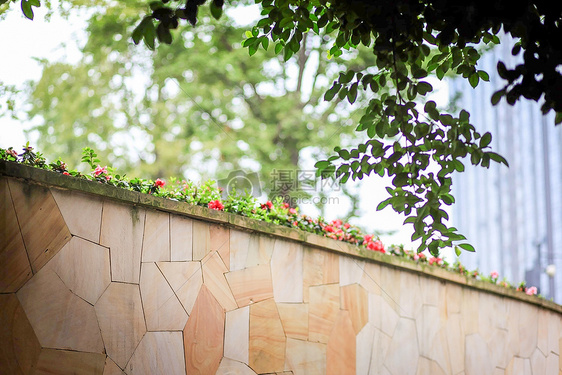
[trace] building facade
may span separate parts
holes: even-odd
[[[469,268],[476,268],[487,274],[496,270],[510,282],[526,281],[528,285],[536,285],[543,296],[562,304],[562,126],[554,126],[554,113],[543,116],[538,103],[532,101],[522,100],[512,107],[503,100],[496,106],[491,105],[491,95],[505,83],[497,74],[496,65],[498,60],[504,61],[509,68],[515,66],[520,59],[511,55],[511,43],[503,41],[501,45],[484,54],[478,66],[490,74],[490,82],[482,82],[475,90],[464,80],[455,80],[449,87],[452,98],[458,98],[459,107],[467,109],[471,115],[470,122],[482,133],[489,131],[493,134],[492,149],[505,157],[509,163],[509,168],[493,162],[489,169],[470,165],[470,161],[466,161],[466,171],[453,176],[453,189],[456,201],[452,211],[452,222],[476,249],[476,253],[463,253],[460,260]]]

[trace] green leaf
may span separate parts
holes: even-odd
[[[455,253],[457,256],[457,257],[461,255],[461,249],[457,246],[455,246],[454,249],[455,249]]]
[[[431,84],[422,81],[417,84],[417,90],[420,95],[424,95],[429,92],[433,90],[433,88]]]
[[[210,5],[210,10],[211,14],[214,18],[218,20],[222,15],[223,9],[217,5],[215,1],[212,1]]]
[[[467,251],[471,252],[475,252],[475,250],[473,246],[467,243],[463,243],[465,244],[459,244],[458,246],[464,250]]]
[[[376,209],[378,211],[382,210],[391,203],[392,198],[389,198],[379,203]]]
[[[509,165],[506,159],[502,156],[496,153],[492,152],[488,152],[485,154],[489,155],[490,159],[496,162],[501,163],[509,167]]]
[[[492,137],[491,133],[488,132],[484,134],[480,140],[480,148],[484,148],[488,146],[491,142],[492,141]]]
[[[280,42],[275,45],[275,54],[279,54],[283,48],[283,44]]]
[[[38,7],[41,5],[40,4],[39,0],[22,0],[21,3],[21,9],[27,19],[33,20],[34,16],[32,6]]]
[[[497,91],[492,95],[491,102],[494,106],[497,105],[501,98],[505,93],[505,90],[502,89]]]
[[[263,36],[265,37],[262,37],[261,44],[263,49],[266,50],[268,49],[269,45],[269,38],[267,36]]]
[[[480,78],[478,74],[476,73],[474,73],[470,75],[469,80],[470,85],[474,88],[476,88],[479,82]]]
[[[149,22],[147,22],[143,32],[144,40],[145,43],[149,49],[154,50],[155,46],[156,30],[153,23],[151,19],[149,19]]]
[[[354,83],[349,90],[347,96],[347,98],[350,104],[352,104],[356,101],[357,95],[357,83]]]

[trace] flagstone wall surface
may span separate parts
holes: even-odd
[[[557,305],[436,269],[378,254],[363,253],[352,246],[324,238],[197,207],[130,192],[5,162],[0,168],[0,374],[229,374],[336,374],[480,374],[562,374],[562,308]]]

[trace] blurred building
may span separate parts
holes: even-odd
[[[491,168],[473,167],[468,159],[465,163],[466,171],[453,176],[453,192],[457,202],[452,209],[452,222],[477,250],[476,254],[463,252],[460,260],[470,269],[477,269],[487,274],[495,270],[512,282],[527,281],[527,285],[536,285],[541,294],[562,304],[562,126],[554,126],[554,113],[543,116],[538,103],[524,100],[511,107],[503,100],[496,106],[492,106],[490,100],[493,93],[503,87],[503,80],[497,76],[496,65],[498,60],[504,61],[508,67],[514,67],[519,58],[511,56],[511,43],[505,43],[484,54],[478,66],[490,74],[490,83],[482,82],[475,90],[464,80],[457,80],[448,86],[452,97],[459,95],[458,106],[467,109],[471,115],[470,121],[481,133],[489,131],[493,134],[492,148],[508,160],[510,168],[492,162]],[[551,275],[555,265],[554,277],[546,274],[546,268]]]

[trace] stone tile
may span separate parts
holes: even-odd
[[[222,261],[220,254],[216,252],[211,254],[202,261],[203,280],[204,284],[217,300],[224,310],[229,311],[237,308],[238,307],[225,277],[225,274],[228,270]]]
[[[405,375],[410,374],[415,374],[416,372],[419,353],[418,349],[416,328],[414,321],[408,318],[400,318],[391,341],[384,364],[385,367],[393,374],[401,374]]]
[[[110,248],[112,281],[118,281],[139,284],[141,256],[141,251],[143,236],[145,216],[145,210],[134,206],[130,206],[114,203],[110,201],[105,201],[103,209],[100,244]]]
[[[286,356],[285,369],[291,371],[295,375],[325,375],[327,370],[326,368],[327,344],[309,342],[290,338],[287,338],[286,349]]]
[[[365,262],[364,267],[364,271],[361,278],[360,285],[364,288],[369,292],[377,295],[381,295],[382,291],[380,286],[381,278],[380,274],[381,272],[381,265],[368,262]]]
[[[428,374],[435,375],[446,375],[446,374],[443,370],[436,362],[426,358],[420,356],[418,360],[418,365],[416,373],[416,375],[424,375]]]
[[[358,284],[350,284],[341,288],[341,308],[350,312],[350,316],[352,321],[355,334],[358,334],[368,321],[369,317],[369,309],[368,293],[363,287]]]
[[[546,374],[556,373],[557,367],[559,367],[558,369],[561,373],[562,371],[562,364],[559,362],[561,361],[560,356],[557,355],[551,352],[547,357],[546,360]]]
[[[171,257],[171,261],[193,261],[192,234],[193,228],[191,219],[177,215],[170,215],[170,235]]]
[[[308,340],[308,304],[278,303],[277,307],[286,337],[303,340]]]
[[[327,285],[313,286],[309,287],[309,341],[327,343],[340,309],[340,288],[338,284],[329,284]]]
[[[245,364],[249,364],[249,330],[250,310],[249,306],[226,312],[226,319],[224,345],[224,356],[231,359]]]
[[[193,260],[202,260],[207,254],[211,252],[211,245],[210,226],[208,223],[196,220],[193,220],[192,225],[192,238]]]
[[[445,301],[445,295],[446,283],[447,282],[430,278],[420,277],[420,288],[422,299],[423,305],[430,305],[438,307]]]
[[[256,266],[226,273],[225,276],[238,306],[241,307],[253,303],[268,299],[273,297],[273,289],[271,272],[268,264],[265,264]]]
[[[519,330],[519,335],[520,345],[519,356],[525,358],[529,358],[537,346],[538,336],[537,334],[538,330],[538,310],[535,306],[525,303],[520,303]]]
[[[220,254],[221,258],[228,269],[230,269],[230,229],[227,227],[216,225],[211,225],[209,231],[210,229],[211,248],[211,252],[216,251]]]
[[[34,273],[38,272],[62,247],[64,244],[70,240],[71,235],[68,229],[56,203],[49,189],[35,185],[23,183],[13,179],[9,179],[8,183],[22,236],[31,266]]]
[[[292,242],[280,240],[276,240],[271,260],[271,271],[275,301],[278,303],[298,303],[303,302],[303,250],[302,245]]]
[[[374,332],[369,374],[390,374],[386,368],[384,367],[384,363],[388,353],[391,343],[391,338],[380,330],[375,328]]]
[[[256,373],[280,372],[284,370],[285,357],[286,339],[274,299],[270,299],[250,305],[249,365]]]
[[[254,371],[249,368],[246,364],[224,357],[221,362],[217,371],[215,375],[258,375]]]
[[[99,353],[103,353],[104,347],[93,306],[71,292],[53,271],[46,269],[36,275],[16,294],[33,328],[42,347]]]
[[[81,238],[73,236],[71,240],[61,249],[44,268],[54,271],[71,291],[91,304],[94,305],[104,291],[109,285],[111,281],[110,266],[110,255],[108,249]]]
[[[494,370],[495,366],[492,362],[489,354],[490,352],[488,346],[479,334],[470,334],[465,337],[465,375],[472,375],[491,374]]]
[[[188,316],[168,283],[158,268],[155,263],[143,263],[141,270],[140,288],[144,314],[146,325],[148,331],[181,331],[185,326]]]
[[[259,245],[257,237],[252,235],[248,232],[237,230],[230,229],[230,270],[233,271],[240,270],[246,267],[248,256],[250,246],[254,247]]]
[[[450,356],[450,349],[448,345],[448,333],[446,329],[446,326],[442,326],[434,337],[430,347],[430,358],[438,364],[442,368],[445,373],[452,373],[451,369]]]
[[[97,197],[77,191],[64,190],[52,188],[50,190],[71,234],[99,244],[102,213],[103,202]]]
[[[394,335],[394,332],[400,318],[396,310],[394,302],[392,301],[389,302],[387,298],[384,298],[384,294],[380,296],[370,296],[370,312],[372,304],[373,306],[372,300],[378,301],[380,305],[380,326],[375,326],[383,331],[382,332],[391,337]]]
[[[111,358],[107,357],[106,356],[106,360],[103,375],[125,375],[125,374],[115,363]]]
[[[465,335],[468,335],[481,332],[479,323],[480,319],[479,301],[481,293],[475,290],[470,290],[467,288],[461,291],[461,306],[460,310],[463,321],[463,328]],[[447,311],[447,316],[452,313],[456,308],[449,310],[450,301],[446,301]],[[451,290],[451,284],[447,284],[447,299],[455,293],[449,293]],[[459,289],[455,288],[452,290],[458,291]]]
[[[326,360],[327,374],[340,375],[346,373],[354,374],[356,371],[356,340],[350,312],[346,310],[340,310],[329,340],[327,346],[327,356]]]
[[[506,344],[509,353],[513,355],[519,355],[520,349],[520,338],[519,334],[520,316],[520,311],[521,303],[514,300],[508,299],[506,300],[507,310],[510,318],[507,323],[507,330],[509,333],[509,340]],[[511,360],[511,358],[508,359]]]
[[[128,375],[142,374],[153,375],[186,375],[182,335],[182,332],[147,332],[142,339],[130,360],[125,370]]]
[[[446,290],[445,295],[446,293],[447,311],[446,309],[447,315],[454,313],[461,313],[461,305],[463,297],[463,291],[461,287],[455,284],[450,283],[446,283]],[[477,301],[472,301],[470,302],[474,304],[476,302],[475,307],[478,307]]]
[[[375,326],[368,322],[356,336],[356,375],[368,375],[369,373],[373,343],[373,338],[375,334]]]
[[[498,367],[504,368],[508,365],[509,361],[513,355],[513,353],[509,351],[509,347],[505,344],[509,341],[510,332],[504,329],[494,328],[487,343],[490,350],[490,357],[493,364]]]
[[[158,262],[157,265],[172,288],[187,313],[190,314],[198,294],[203,283],[202,271],[200,262]]]
[[[340,256],[339,259],[340,285],[343,286],[360,283],[363,275],[363,271],[365,262],[348,256]]]
[[[0,294],[0,327],[0,368],[4,374],[8,374],[21,375],[30,373],[37,361],[41,350],[41,346],[26,315],[15,294]]]
[[[400,272],[393,268],[381,266],[381,280],[380,284],[382,291],[381,295],[386,302],[390,306],[399,314],[401,314],[401,310],[399,304],[401,291],[400,290],[401,285],[400,280]]]
[[[303,294],[304,302],[309,302],[308,293],[309,287],[312,286],[327,284],[339,283],[339,256],[334,253],[309,247],[305,247],[303,251]]]
[[[555,367],[555,371],[546,372],[546,358],[544,354],[537,347],[533,353],[530,359],[532,372],[534,374],[547,374],[551,373],[554,374],[559,370]]]
[[[215,374],[218,368],[223,355],[223,340],[225,325],[225,314],[222,307],[207,287],[203,285],[197,298],[191,315],[183,331],[186,369],[188,374]]]
[[[401,292],[398,300],[396,300],[400,307],[399,312],[400,316],[414,319],[414,318],[418,316],[423,304],[420,286],[420,280],[419,276],[408,272],[401,272],[399,277],[400,279],[400,288]]]
[[[537,347],[544,355],[548,355],[549,351],[549,324],[550,322],[548,318],[549,314],[548,310],[538,309],[538,320],[537,343]]]
[[[164,212],[153,210],[147,210],[144,227],[144,234],[142,248],[142,262],[149,262],[170,261],[171,257],[170,242],[170,214]]]
[[[105,354],[97,353],[90,353],[43,348],[41,351],[37,365],[33,374],[36,375],[48,375],[52,374],[63,375],[102,375],[104,371],[105,359]]]
[[[142,338],[146,331],[146,327],[142,307],[139,286],[130,284],[118,283],[113,282],[99,299],[95,306],[96,313],[104,342],[107,354],[119,367],[124,368],[131,357],[135,349]]]
[[[505,371],[505,375],[532,375],[530,360],[518,357],[514,357],[511,361]]]
[[[0,293],[16,292],[22,286],[32,277],[32,272],[31,267],[18,223],[18,221],[6,178],[0,178],[0,239],[0,263],[2,266],[2,272],[0,272]]]
[[[248,251],[245,267],[254,267],[259,265],[268,264],[270,263],[274,249],[276,241],[274,238],[266,235],[256,235],[255,239],[251,240],[250,245]]]
[[[432,358],[431,346],[435,337],[440,329],[440,321],[435,317],[438,317],[439,311],[437,307],[432,305],[424,305],[419,315],[416,319],[417,336],[419,341],[419,345],[420,355],[425,356],[430,359]],[[454,316],[460,317],[458,313],[451,316]],[[464,357],[464,349],[461,353]],[[464,334],[463,337],[463,346],[464,344]]]
[[[446,329],[447,344],[449,353],[449,361],[453,375],[464,371],[465,336],[462,325],[462,320],[460,314],[452,314],[445,323]],[[505,342],[500,342],[498,345],[498,350],[505,350]],[[423,345],[420,341],[420,348],[423,348]]]
[[[562,349],[562,345],[559,347],[559,337],[562,336],[562,320],[558,314],[553,312],[549,312],[547,316],[548,334],[548,352],[552,352],[556,354],[560,354],[560,350]]]

